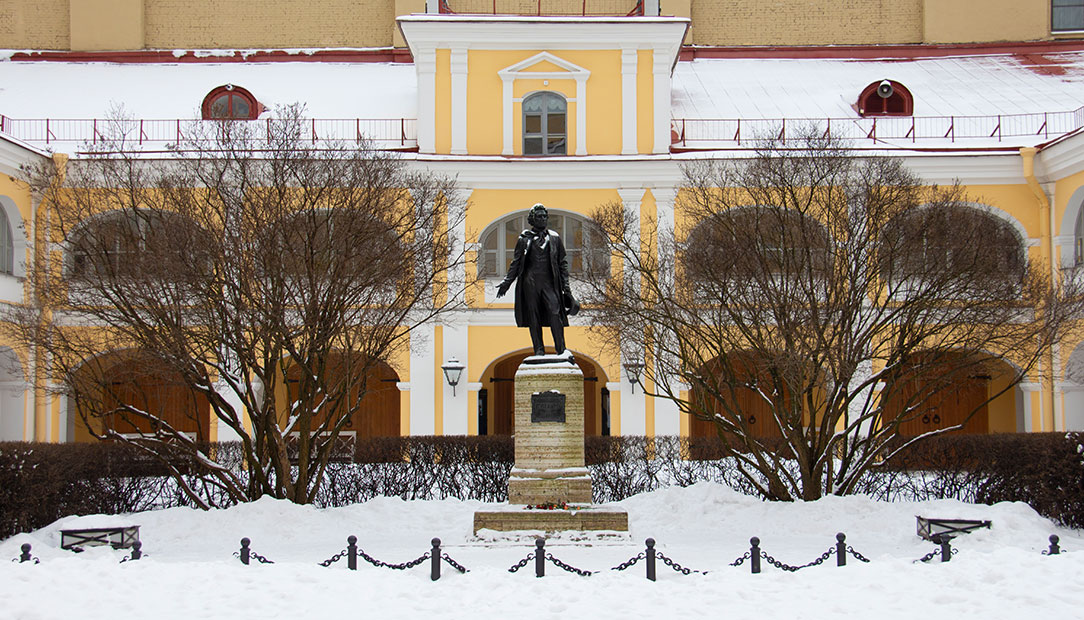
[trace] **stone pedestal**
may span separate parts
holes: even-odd
[[[526,358],[533,362],[543,359],[545,363],[522,363],[515,374],[515,465],[509,481],[509,504],[569,503],[591,503],[590,477],[584,463],[583,377],[578,366],[564,358],[548,356],[544,358]]]
[[[590,474],[584,463],[584,382],[582,373],[569,355],[528,357],[520,366],[515,374],[515,465],[509,479],[509,505],[498,510],[475,512],[474,533],[482,529],[502,531],[549,531],[584,530],[627,531],[627,514],[619,509],[590,506],[592,492]],[[546,504],[569,504],[568,509],[560,510],[527,509],[527,505],[536,506]]]

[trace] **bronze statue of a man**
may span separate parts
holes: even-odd
[[[531,228],[523,231],[518,238],[506,278],[498,285],[497,298],[502,297],[508,290],[512,283],[516,281],[514,312],[517,326],[529,328],[534,354],[538,356],[545,354],[542,330],[543,326],[550,326],[557,355],[566,351],[563,328],[568,325],[568,316],[578,313],[579,306],[571,293],[569,281],[569,269],[564,245],[560,236],[548,228],[548,210],[541,204],[536,204],[530,210],[527,221]]]

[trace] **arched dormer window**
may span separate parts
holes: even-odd
[[[858,113],[862,116],[913,116],[913,97],[907,88],[898,82],[886,79],[868,85],[859,96],[857,104]]]
[[[567,102],[560,94],[547,91],[530,94],[522,101],[524,134],[523,155],[531,156],[565,155],[567,151]]]
[[[548,227],[559,234],[564,242],[571,275],[597,274],[606,272],[610,265],[610,256],[601,234],[587,219],[575,214],[559,212],[550,209]],[[525,213],[506,217],[490,225],[481,235],[478,261],[479,277],[494,278],[504,276],[512,259],[515,246],[520,233],[528,227]]]
[[[226,84],[212,90],[205,98],[202,105],[202,118],[206,120],[253,120],[257,118],[262,107],[252,94],[244,88],[230,84]]]

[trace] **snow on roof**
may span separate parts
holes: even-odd
[[[109,116],[111,109],[121,105],[129,116],[148,119],[197,118],[203,98],[214,88],[228,83],[244,87],[268,108],[298,102],[307,105],[306,115],[316,118],[413,118],[417,117],[415,67],[408,63],[260,62],[242,63],[132,63],[28,61],[0,61],[0,114],[15,118],[101,118]]]
[[[903,84],[914,97],[914,116],[950,116],[1015,114],[1068,111],[1084,106],[1084,51],[1037,55],[1008,54],[904,59],[862,60],[823,58],[717,58],[678,63],[673,77],[672,112],[673,118],[857,118],[854,106],[861,91],[870,84],[887,78]]]

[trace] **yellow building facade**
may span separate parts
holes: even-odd
[[[1084,255],[1084,45],[1055,42],[1069,31],[1052,31],[1050,1],[1003,2],[1004,11],[973,11],[975,2],[915,0],[904,2],[824,2],[815,13],[805,3],[690,0],[639,5],[646,16],[486,15],[452,11],[457,3],[375,2],[362,14],[348,3],[324,2],[318,12],[290,0],[259,4],[203,1],[5,2],[12,25],[0,41],[3,47],[61,51],[52,60],[13,56],[0,69],[9,83],[40,79],[38,92],[63,94],[66,71],[87,75],[122,92],[152,69],[164,76],[161,99],[171,99],[165,80],[187,87],[192,109],[217,84],[240,85],[264,104],[283,103],[270,84],[294,83],[315,117],[342,118],[344,108],[360,118],[395,120],[409,165],[456,177],[471,208],[454,237],[466,247],[479,282],[464,293],[465,309],[424,328],[406,355],[388,362],[399,397],[385,400],[396,410],[400,435],[508,434],[511,428],[511,380],[530,343],[525,329],[515,327],[510,298],[495,298],[526,210],[539,201],[551,209],[551,222],[575,251],[574,272],[598,267],[583,225],[597,206],[617,202],[633,208],[644,221],[673,222],[685,162],[701,158],[741,157],[757,123],[811,118],[850,123],[862,153],[900,157],[930,184],[960,183],[981,209],[1013,230],[1028,257],[1073,270]],[[18,178],[20,166],[50,159],[54,150],[78,155],[75,132],[48,110],[32,124],[24,112],[3,118],[0,134],[0,201],[9,226],[11,264],[0,275],[0,302],[33,304],[24,266],[49,244],[38,238],[47,214]],[[584,372],[588,435],[696,435],[696,425],[667,400],[650,398],[629,374],[630,362],[647,358],[645,351],[621,359],[578,317],[565,334]],[[984,432],[1084,430],[1084,379],[1073,372],[1074,363],[1084,367],[1084,343],[1064,341],[1034,376],[989,404]],[[34,352],[0,346],[0,440],[73,441],[82,438],[71,403],[51,391]],[[305,59],[286,63],[256,55],[233,64],[216,64],[208,48],[393,47],[401,43],[410,63]],[[689,45],[735,46],[828,45],[916,45],[899,57],[871,60],[878,48],[862,49],[854,58],[823,58],[824,50],[763,54],[721,47],[706,51]],[[863,88],[891,79],[913,96],[913,111],[880,117],[860,115]],[[929,44],[977,42],[1019,43],[1019,54],[953,51],[950,59]],[[74,55],[95,50],[134,52],[175,48],[188,65],[153,55],[129,63],[116,54]],[[441,369],[453,357],[467,366],[459,386],[449,386]],[[58,103],[62,117],[89,120],[104,112],[81,113],[74,103]],[[0,116],[17,108],[29,95],[0,95]],[[969,79],[984,80],[993,90],[969,101]],[[390,101],[399,114],[375,111],[368,99]],[[152,106],[135,113],[159,121],[170,114]],[[212,422],[210,439],[227,440],[231,436]],[[462,270],[447,275],[454,282],[476,275]],[[982,388],[994,394],[1001,388],[995,379]]]

